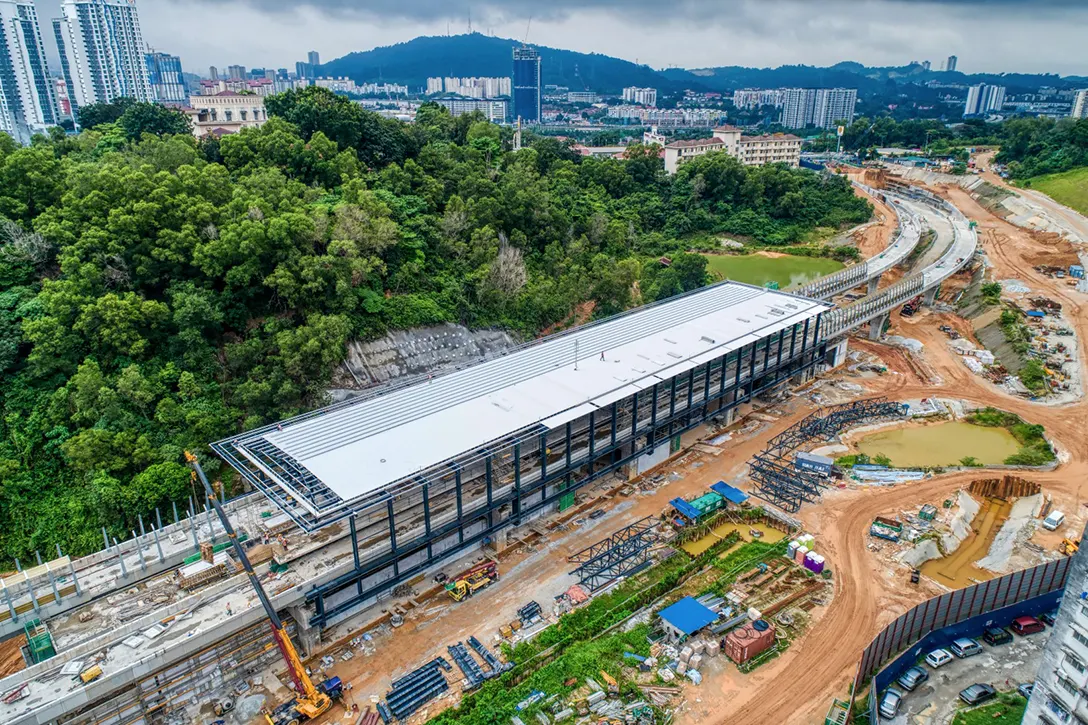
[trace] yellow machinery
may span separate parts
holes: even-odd
[[[1063,539],[1063,540],[1059,546],[1059,551],[1066,555],[1073,555],[1079,550],[1080,540]]]
[[[494,561],[489,560],[467,570],[445,585],[445,589],[454,600],[459,602],[472,595],[479,590],[488,586],[498,579],[497,568]]]
[[[332,704],[332,697],[340,695],[340,678],[334,678],[322,684],[322,691],[315,686],[308,675],[284,625],[259,581],[247,556],[237,537],[235,531],[196,458],[192,453],[185,451],[185,458],[193,470],[193,477],[199,479],[233,546],[234,552],[241,562],[253,588],[262,604],[271,626],[274,640],[287,665],[287,670],[299,694],[297,698],[276,708],[265,716],[269,725],[299,725],[303,721],[315,718],[329,710]]]

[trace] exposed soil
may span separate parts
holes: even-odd
[[[688,706],[677,716],[676,723],[807,724],[821,720],[833,697],[845,696],[863,649],[884,625],[917,603],[940,592],[938,585],[927,580],[912,587],[901,570],[890,570],[868,551],[866,531],[873,517],[943,499],[987,471],[978,469],[897,486],[836,490],[826,493],[821,504],[804,506],[800,515],[834,573],[835,594],[828,606],[813,610],[810,630],[780,657],[746,676],[729,667],[709,672],[702,686],[687,692]],[[549,609],[552,598],[568,585],[566,556],[640,517],[658,514],[669,499],[704,491],[714,480],[742,480],[745,462],[765,441],[812,411],[807,399],[794,397],[789,412],[746,436],[735,435],[721,455],[689,454],[682,465],[666,466],[684,476],[646,496],[612,500],[609,515],[580,530],[552,536],[547,543],[502,563],[502,581],[460,605],[434,600],[419,611],[425,613],[376,643],[377,653],[338,664],[334,672],[354,684],[356,701],[364,705],[368,695],[384,694],[389,681],[444,651],[447,645],[475,634],[489,646],[497,626],[513,618],[516,607],[533,598]],[[970,325],[952,315],[923,313],[907,321],[893,315],[893,332],[921,340],[926,346],[920,362],[904,351],[856,339],[850,346],[879,354],[890,371],[881,377],[849,379],[866,390],[857,397],[879,394],[902,400],[941,396],[1002,408],[1045,427],[1063,462],[1055,471],[1031,474],[1065,513],[1069,530],[1084,525],[1088,478],[1088,403],[1082,401],[1049,407],[1014,397],[968,371],[937,327],[947,323],[970,335]],[[1052,244],[991,214],[959,186],[936,189],[979,225],[980,238],[999,279],[1016,278],[1062,303],[1069,324],[1088,330],[1088,315],[1081,295],[1032,269],[1039,255],[1054,253]],[[867,254],[879,252],[883,226],[873,225],[860,243]],[[457,701],[452,698],[431,704],[430,715]],[[1084,335],[1078,337],[1080,360],[1088,360]],[[328,723],[341,716],[339,710],[323,718]]]

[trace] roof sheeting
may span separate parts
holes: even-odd
[[[688,596],[661,611],[659,616],[670,625],[684,634],[689,636],[718,619],[718,615],[712,610],[702,604],[692,597]]]
[[[408,386],[393,387],[366,398],[344,403],[216,444],[234,449],[246,458],[259,449],[259,457],[273,456],[290,462],[291,476],[281,473],[279,465],[263,467],[274,484],[292,492],[298,504],[321,516],[462,455],[518,434],[552,429],[693,367],[819,314],[829,306],[822,302],[733,282],[725,282],[526,345],[501,357]],[[308,500],[300,483],[322,492],[324,498]]]
[[[674,498],[669,502],[679,513],[690,521],[695,522],[703,514],[700,510],[682,498]]]
[[[750,497],[742,491],[721,481],[710,486],[711,489],[722,496],[728,501],[738,505],[743,503]]]

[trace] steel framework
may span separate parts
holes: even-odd
[[[649,559],[649,548],[654,542],[654,531],[658,521],[653,517],[646,517],[616,532],[610,536],[568,557],[568,562],[582,564],[570,574],[578,578],[580,584],[586,585],[592,590],[596,590],[616,578],[629,573],[643,566]]]
[[[498,531],[521,524],[552,506],[564,496],[654,451],[712,416],[721,415],[821,363],[826,353],[820,314],[696,365],[552,429],[521,430],[418,476],[413,485],[385,492],[382,499],[347,519],[354,567],[307,592],[307,601],[315,607],[310,626],[324,627],[355,610],[362,604],[475,545],[488,543]],[[233,448],[220,446],[216,451],[231,461]]]
[[[908,408],[905,404],[881,398],[873,398],[819,409],[769,441],[766,447],[749,462],[749,474],[756,486],[756,495],[790,513],[796,513],[804,502],[816,502],[827,485],[820,475],[797,468],[787,456],[814,441],[829,441],[848,428],[903,416]]]

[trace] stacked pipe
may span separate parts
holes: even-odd
[[[541,606],[534,599],[519,609],[518,611],[518,615],[522,622],[527,624],[531,622],[533,618],[541,615],[542,611]]]
[[[448,650],[452,658],[465,675],[467,682],[467,687],[464,689],[472,689],[480,685],[486,678],[484,673],[461,641],[456,644],[448,646]]]
[[[444,660],[437,658],[422,667],[395,681],[392,688],[386,696],[386,705],[391,716],[403,720],[411,715],[423,705],[448,689],[448,684],[440,669]],[[387,723],[388,719],[379,706],[379,711]]]
[[[512,664],[499,661],[475,636],[470,636],[468,640],[469,645],[477,652],[490,668],[490,673],[486,676],[491,677],[496,676],[502,672],[512,668]]]

